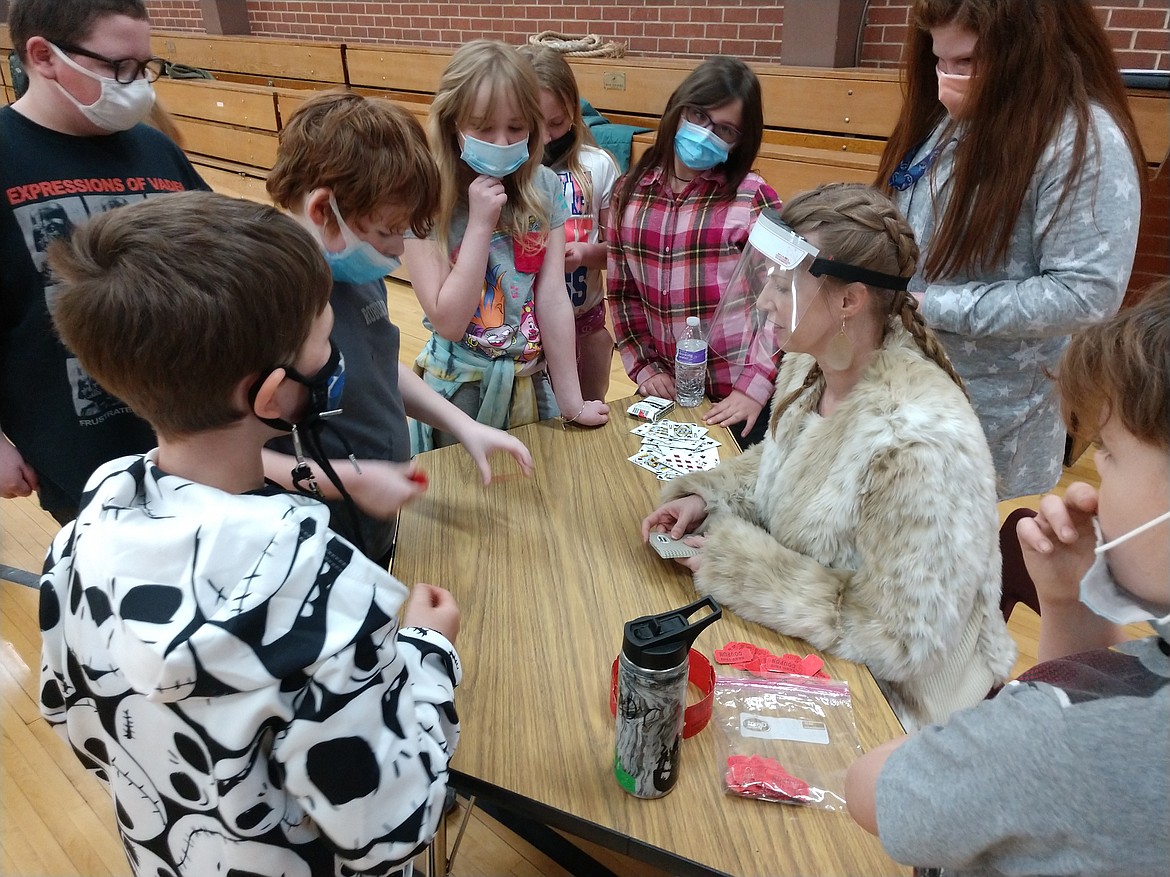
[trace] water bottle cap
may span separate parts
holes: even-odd
[[[680,609],[652,616],[643,616],[627,623],[625,627],[622,654],[635,665],[650,670],[666,670],[679,666],[684,662],[692,644],[701,631],[721,616],[722,610],[716,601],[708,596]],[[703,607],[711,609],[710,614],[693,623],[688,623],[689,617]]]
[[[698,316],[687,316],[686,322],[688,326],[695,327],[699,325],[700,321]]]

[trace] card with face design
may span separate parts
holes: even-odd
[[[629,461],[653,473],[661,480],[668,480],[682,473],[668,465],[657,455],[641,449],[637,454],[629,457]]]

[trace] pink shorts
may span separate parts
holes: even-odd
[[[576,324],[576,334],[578,338],[592,334],[605,327],[605,304],[604,301],[575,318]]]

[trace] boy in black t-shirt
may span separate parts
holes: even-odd
[[[161,71],[162,61],[151,56],[150,28],[143,2],[135,0],[18,0],[12,4],[9,26],[14,48],[28,77],[28,90],[11,106],[0,110],[0,283],[0,497],[9,498],[37,492],[43,507],[62,523],[75,517],[86,478],[98,465],[116,456],[147,449],[155,442],[150,427],[92,380],[52,333],[47,308],[56,288],[46,263],[47,245],[97,215],[117,206],[174,191],[207,188],[181,150],[165,136],[141,122],[154,104],[150,81]]]

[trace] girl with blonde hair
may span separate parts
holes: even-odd
[[[431,336],[415,364],[429,386],[480,422],[505,429],[560,415],[567,422],[585,426],[602,424],[609,418],[607,405],[582,397],[574,359],[573,319],[563,280],[565,207],[556,174],[541,165],[544,132],[538,85],[530,65],[513,49],[495,41],[479,40],[464,45],[453,56],[440,81],[430,113],[429,136],[442,182],[434,233],[426,239],[407,237],[404,257]],[[453,437],[415,423],[413,437],[415,452],[454,443]]]

